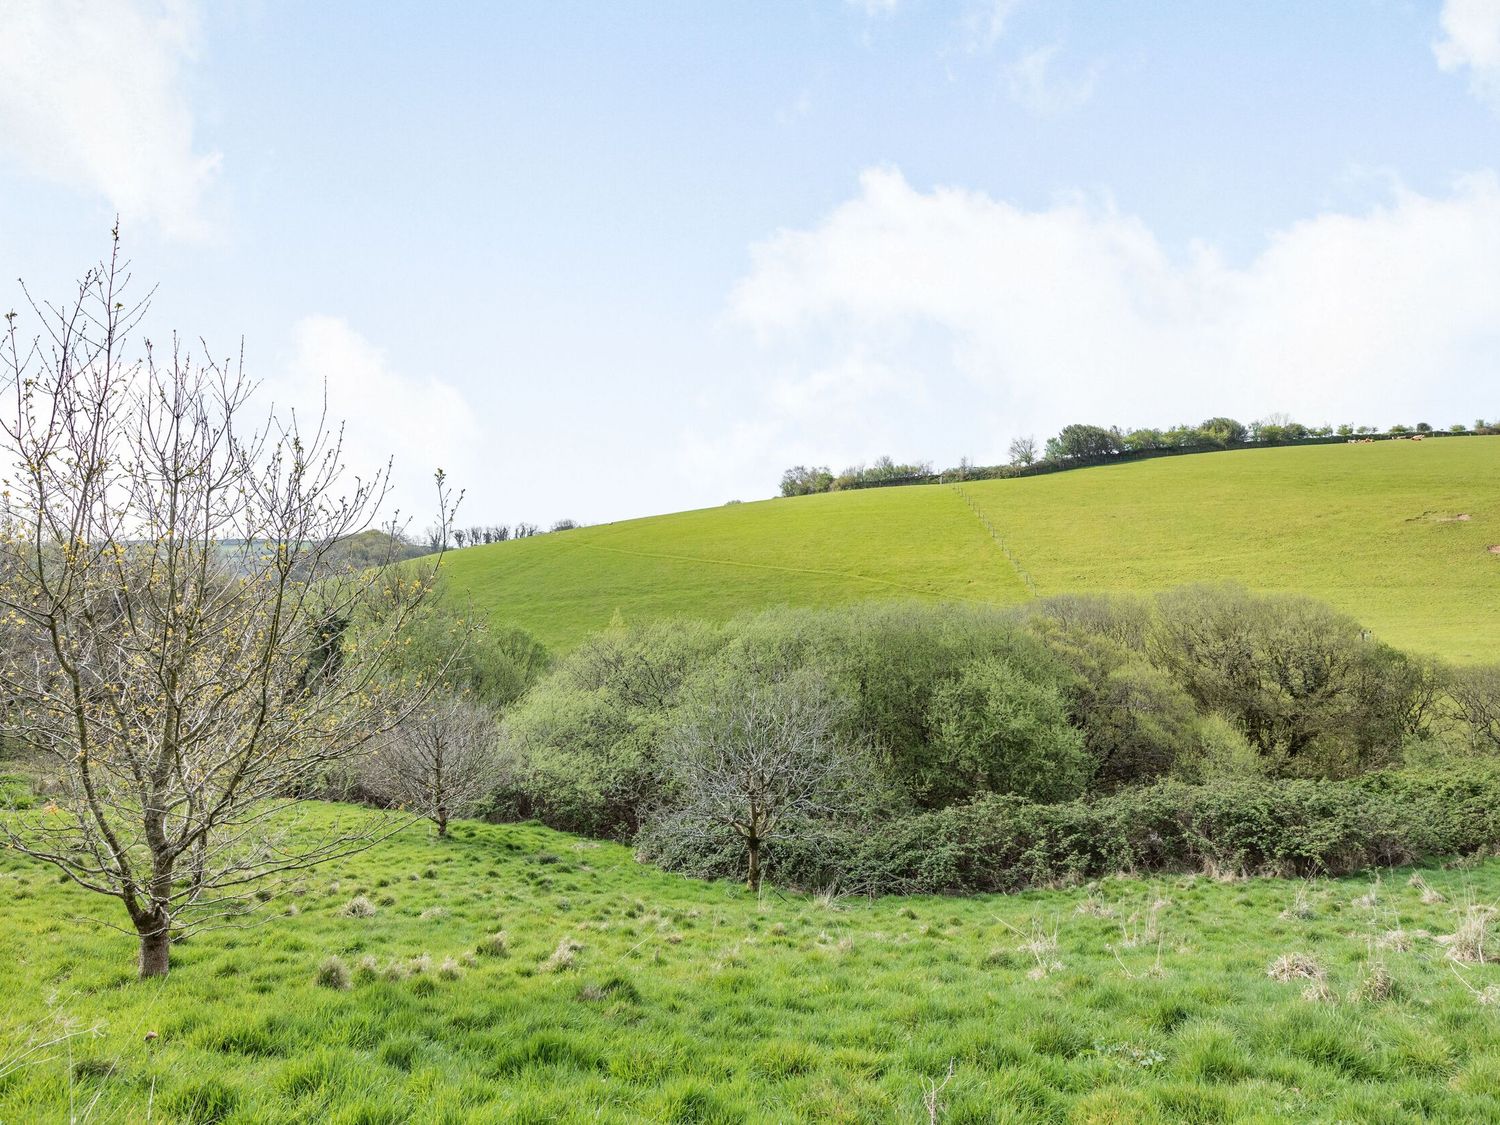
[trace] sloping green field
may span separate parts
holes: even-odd
[[[1392,645],[1464,662],[1500,660],[1500,555],[1487,549],[1500,542],[1500,437],[1234,451],[1162,459],[1021,479],[881,489],[741,504],[600,526],[457,552],[444,564],[451,580],[479,609],[530,629],[554,649],[565,650],[618,615],[629,622],[670,615],[720,617],[773,605],[829,605],[880,597],[1019,602],[1031,596],[1077,591],[1148,591],[1194,581],[1234,579],[1256,590],[1306,592],[1354,615]]]
[[[1399,871],[1378,882],[1113,878],[1091,887],[1003,897],[858,899],[771,892],[758,899],[736,884],[690,881],[636,865],[629,851],[531,827],[460,824],[447,842],[414,827],[367,853],[316,871],[244,926],[208,931],[179,946],[168,979],[135,983],[130,937],[80,919],[124,920],[118,905],[58,883],[52,870],[0,851],[0,977],[12,986],[0,1019],[0,1121],[212,1123],[669,1123],[918,1122],[1076,1125],[1311,1122],[1464,1123],[1500,1120],[1500,965],[1453,961],[1444,938],[1500,893],[1500,862],[1429,872],[1416,887]],[[5,1074],[32,1039],[95,1028]],[[347,809],[310,808],[310,833]],[[372,916],[350,917],[346,905],[361,894],[375,905]]]

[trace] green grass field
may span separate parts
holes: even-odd
[[[940,1122],[1469,1122],[1500,1120],[1500,1008],[1500,965],[1453,963],[1433,936],[1453,932],[1467,903],[1500,898],[1500,861],[1426,874],[1447,902],[1426,902],[1401,871],[1370,879],[1324,882],[1111,879],[1096,887],[995,898],[858,900],[768,893],[758,901],[738,886],[689,881],[635,865],[627,850],[528,827],[461,824],[446,844],[416,827],[353,860],[309,874],[300,893],[269,905],[254,927],[206,932],[182,944],[166,981],[135,982],[130,937],[81,920],[90,913],[119,923],[108,902],[60,884],[51,870],[0,852],[0,969],[9,991],[0,1016],[0,1051],[62,1014],[102,1030],[48,1061],[0,1079],[0,1121],[11,1124],[73,1120],[184,1122],[658,1122],[929,1121],[924,1098],[935,1087]],[[1267,966],[1290,951],[1312,957],[1327,979],[1271,980]],[[321,986],[318,969],[336,955],[353,971],[349,989]],[[372,918],[345,917],[342,907],[362,893],[377,905]],[[504,950],[477,952],[497,930],[508,935]],[[370,814],[318,806],[313,818]]]
[[[741,504],[607,525],[455,552],[444,565],[456,588],[493,617],[525,626],[556,650],[566,650],[619,615],[627,622],[672,615],[723,617],[771,605],[829,605],[880,597],[1018,602],[1030,596],[1075,591],[1149,591],[1193,581],[1234,579],[1256,590],[1308,593],[1352,614],[1394,646],[1465,662],[1500,660],[1500,556],[1486,549],[1500,542],[1500,437],[1234,451],[1170,458],[1021,479],[873,490]]]

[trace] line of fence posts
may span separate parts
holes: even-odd
[[[995,528],[988,517],[960,485],[953,484],[954,490],[970,508],[972,512],[989,534],[1005,558],[1022,581],[1030,595],[1035,597],[1037,593],[1036,585],[1032,577],[1006,545],[1004,539]]]

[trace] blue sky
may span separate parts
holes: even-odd
[[[1003,461],[1008,440],[1078,420],[1140,425],[1287,411],[1312,423],[1470,422],[1500,411],[1500,0],[1222,4],[900,0],[709,3],[301,4],[0,1],[0,274],[57,294],[101,252],[116,209],[139,275],[161,285],[151,325],[245,352],[269,399],[306,405],[326,380],[357,466],[394,453],[401,504],[425,519],[427,474],[440,464],[469,492],[464,515],[477,521],[605,520],[768,495],[786,464],[897,459]]]

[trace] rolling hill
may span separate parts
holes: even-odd
[[[1258,591],[1304,592],[1330,602],[1396,646],[1461,662],[1500,661],[1500,554],[1489,549],[1500,542],[1500,437],[1256,449],[1158,459],[1028,478],[855,491],[740,504],[591,527],[456,552],[443,564],[454,588],[491,616],[521,625],[561,652],[617,618],[634,622],[677,614],[719,618],[772,605],[831,605],[875,598],[954,599],[1013,605],[1033,596],[1082,591],[1149,591],[1196,581],[1232,579]]]

